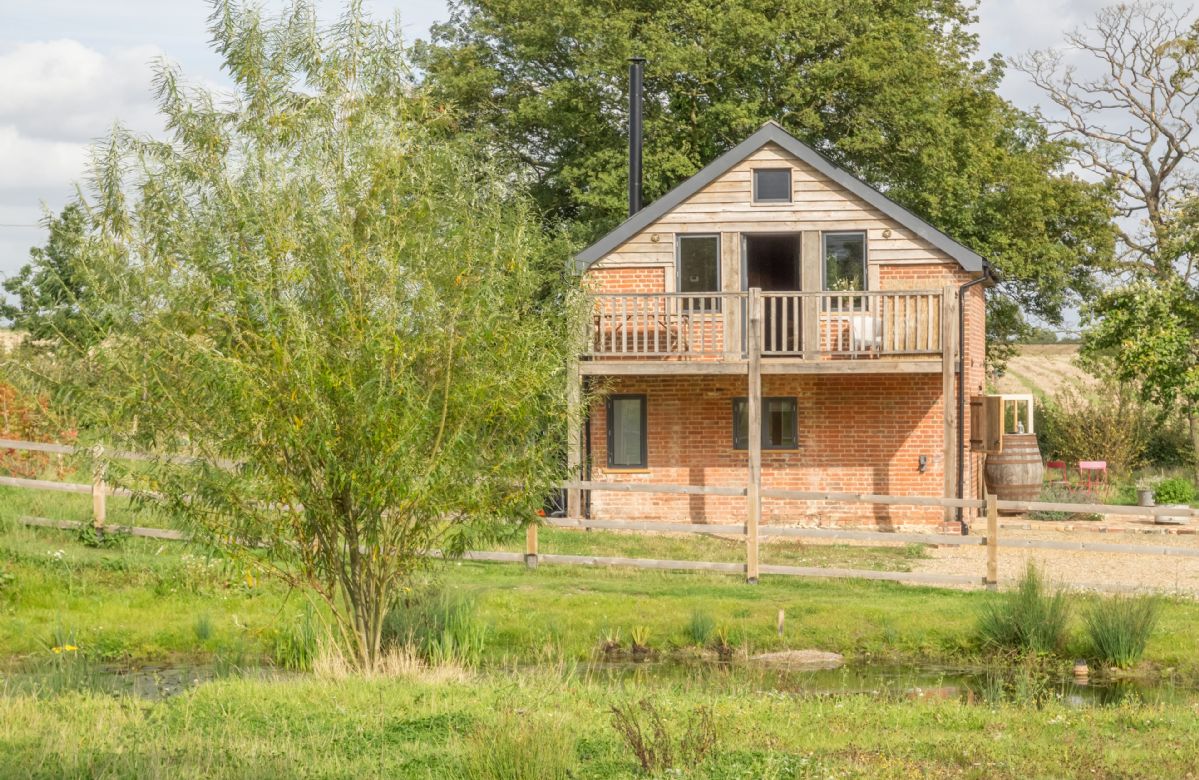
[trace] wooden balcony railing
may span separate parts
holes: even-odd
[[[744,359],[746,355],[746,331],[751,300],[760,307],[762,356],[815,360],[845,358],[922,357],[940,355],[944,299],[942,291],[782,292],[695,293],[601,293],[593,297],[592,336],[586,356],[593,359],[622,358]]]

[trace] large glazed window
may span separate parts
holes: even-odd
[[[798,448],[797,429],[797,400],[793,397],[777,397],[762,399],[762,432],[761,445],[763,449],[781,450]],[[748,407],[746,398],[736,398],[733,402],[734,449],[743,450],[748,448]]]
[[[608,466],[612,468],[647,468],[646,449],[646,397],[642,395],[615,395],[609,397],[607,402],[608,438]]]
[[[825,233],[824,238],[824,289],[828,291],[862,291],[866,289],[866,236],[861,231],[850,233]]]
[[[791,199],[791,170],[787,168],[775,168],[773,169],[757,169],[753,170],[754,199],[755,203],[789,203]]]

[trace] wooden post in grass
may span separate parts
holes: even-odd
[[[94,467],[91,493],[92,497],[92,525],[98,534],[103,532],[106,521],[106,498],[108,490],[106,484],[103,463],[97,462]],[[102,448],[97,447],[95,453],[98,462],[102,453]]]
[[[985,495],[985,506],[987,526],[986,537],[987,558],[986,569],[986,587],[990,590],[996,590],[998,586],[998,513],[996,496],[988,491]]]
[[[748,384],[747,400],[748,472],[747,495],[746,550],[746,578],[748,583],[757,583],[759,576],[759,526],[761,518],[761,434],[762,430],[761,367],[761,351],[762,317],[760,288],[750,288],[748,300],[749,309],[747,342]]]
[[[538,561],[538,523],[530,523],[526,528],[525,563],[528,568],[536,568]]]

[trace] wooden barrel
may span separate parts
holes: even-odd
[[[999,500],[1032,501],[1039,499],[1043,483],[1044,467],[1035,434],[1004,434],[1002,452],[986,456],[985,479],[988,488]]]

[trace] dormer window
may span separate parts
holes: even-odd
[[[755,203],[791,203],[791,168],[770,168],[768,169],[753,169],[753,198]]]

